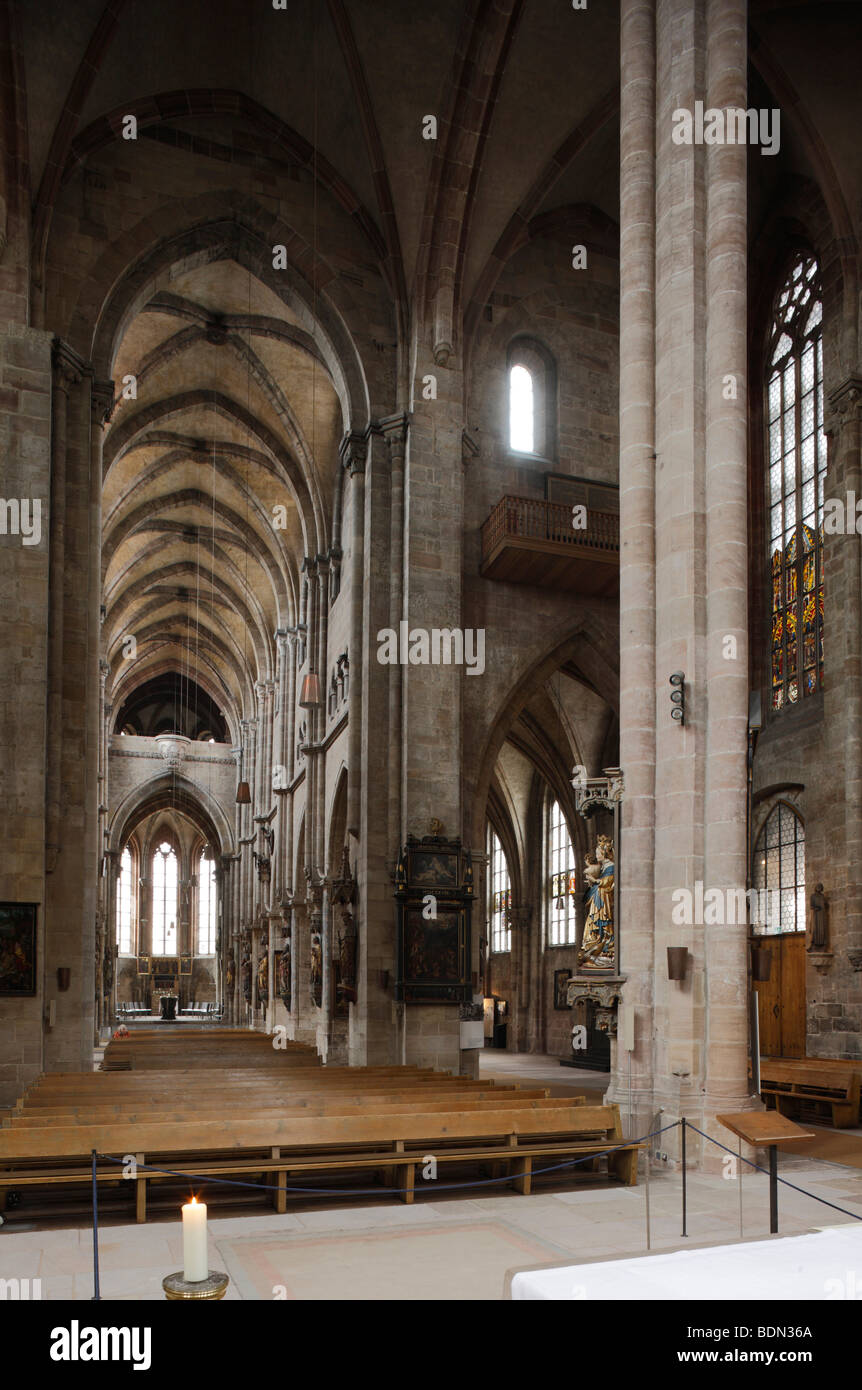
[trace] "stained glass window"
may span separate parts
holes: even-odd
[[[775,712],[822,688],[823,681],[823,506],[827,456],[823,417],[822,307],[818,265],[813,256],[799,255],[777,298],[768,355],[766,409],[767,426],[771,608],[771,705]]]
[[[575,897],[576,887],[575,857],[565,817],[559,803],[555,801],[551,804],[549,816],[548,853],[548,946],[556,946],[574,944],[576,937]]]
[[[752,886],[759,892],[758,922],[751,928],[756,935],[769,935],[784,932],[804,932],[806,923],[805,867],[805,839],[803,822],[791,807],[782,801],[770,813],[757,838],[753,861]],[[764,889],[768,896],[764,901]]]
[[[494,831],[489,827],[488,842],[489,874],[489,903],[490,947],[491,953],[502,953],[511,951],[511,928],[510,923],[511,887],[507,861],[500,840]]]
[[[153,857],[152,953],[156,955],[171,955],[177,952],[177,933],[176,929],[178,873],[177,857],[169,842],[160,844]]]

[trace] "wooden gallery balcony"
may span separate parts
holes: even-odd
[[[483,525],[481,575],[489,579],[563,589],[597,597],[617,597],[619,581],[619,513],[587,509],[587,527],[574,530],[572,505],[540,499],[504,495]]]

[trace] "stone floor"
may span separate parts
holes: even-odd
[[[500,1300],[507,1270],[597,1256],[646,1252],[645,1189],[602,1184],[568,1191],[539,1192],[526,1198],[509,1191],[440,1200],[420,1199],[412,1209],[396,1202],[214,1219],[209,1222],[211,1267],[225,1270],[232,1277],[228,1297],[235,1299],[436,1300]],[[88,1300],[93,1294],[92,1232],[89,1228],[15,1231],[12,1222],[0,1230],[0,1278],[40,1279],[42,1298]],[[161,1299],[161,1278],[182,1266],[181,1223],[157,1222],[146,1226],[110,1226],[99,1231],[101,1293],[106,1299]],[[691,1174],[688,1180],[688,1241],[732,1241],[738,1238],[738,1184],[716,1176]],[[862,1174],[842,1167],[793,1158],[782,1165],[784,1177],[862,1218]],[[686,1248],[681,1236],[680,1176],[665,1173],[650,1180],[651,1249]],[[784,1187],[780,1199],[780,1229],[784,1235],[849,1223],[847,1216]],[[744,1181],[744,1237],[752,1240],[768,1233],[767,1178],[755,1174]]]
[[[543,1190],[526,1197],[498,1187],[473,1187],[462,1195],[420,1195],[413,1208],[391,1201],[348,1205],[343,1198],[326,1208],[297,1207],[288,1215],[218,1216],[210,1219],[210,1265],[231,1275],[228,1298],[255,1300],[500,1300],[507,1271],[545,1263],[646,1252],[646,1198],[643,1175],[635,1189],[588,1178],[575,1190]],[[44,1299],[90,1300],[93,1290],[91,1229],[15,1229],[12,1220],[0,1230],[0,1278],[40,1279]],[[181,1223],[157,1220],[147,1226],[104,1226],[99,1241],[102,1297],[110,1300],[161,1299],[161,1278],[182,1266]],[[738,1182],[707,1174],[688,1175],[688,1242],[733,1241],[739,1237]],[[782,1159],[781,1172],[788,1180],[862,1218],[862,1171],[840,1164],[789,1156]],[[556,1059],[498,1053],[481,1056],[482,1075],[593,1090],[601,1090],[608,1077],[559,1067]],[[681,1175],[662,1171],[650,1177],[651,1249],[686,1248],[681,1236]],[[780,1189],[780,1230],[785,1235],[853,1222],[851,1217],[787,1188]],[[749,1173],[743,1181],[743,1230],[746,1240],[768,1234],[767,1177]]]

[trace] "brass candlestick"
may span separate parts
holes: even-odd
[[[162,1281],[166,1299],[170,1301],[189,1300],[219,1300],[223,1299],[229,1283],[229,1275],[219,1271],[209,1271],[206,1279],[199,1281],[186,1281],[182,1270],[166,1276]]]

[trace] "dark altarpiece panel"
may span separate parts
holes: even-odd
[[[419,840],[410,835],[399,859],[396,874],[397,931],[397,959],[396,1000],[408,1003],[468,1003],[472,1001],[471,960],[471,917],[474,889],[471,857],[458,840],[448,840],[440,836],[426,836]]]

